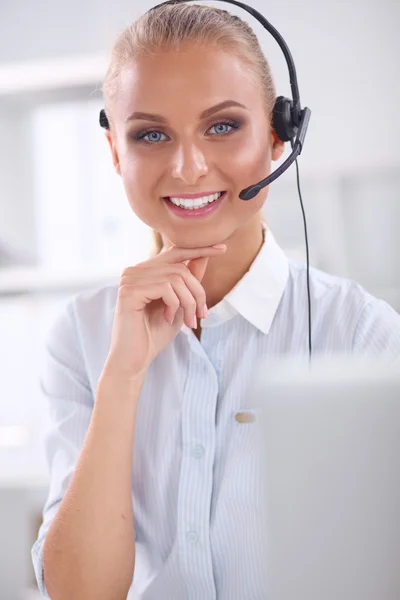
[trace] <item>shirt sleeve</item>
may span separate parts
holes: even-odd
[[[51,425],[44,439],[45,454],[49,473],[49,489],[43,512],[43,521],[36,540],[31,550],[32,561],[40,593],[44,598],[50,598],[44,582],[43,565],[43,548],[45,538],[52,521],[56,514],[72,477],[89,426],[94,404],[94,395],[89,381],[87,368],[79,332],[75,298],[72,298],[53,323],[47,335],[44,356],[43,370],[40,376],[40,392],[48,404]],[[145,544],[135,539],[135,580],[130,589],[126,600],[137,600],[140,596],[136,593],[140,585],[143,590],[155,574]]]
[[[353,348],[355,353],[384,360],[388,362],[400,361],[400,315],[388,304],[382,300],[371,298],[364,307],[362,311],[355,331]]]
[[[49,598],[44,582],[42,555],[45,537],[69,484],[89,425],[93,407],[93,397],[88,380],[78,335],[74,310],[74,300],[71,299],[52,325],[47,336],[45,348],[43,369],[40,375],[40,391],[47,401],[51,424],[44,440],[45,453],[49,474],[49,489],[43,512],[43,521],[38,533],[38,537],[31,550],[34,570],[41,595]]]

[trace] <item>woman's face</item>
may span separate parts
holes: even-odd
[[[114,127],[107,133],[116,170],[122,177],[125,190],[132,209],[141,220],[158,231],[173,244],[183,247],[199,247],[222,242],[260,213],[268,192],[265,188],[251,201],[243,201],[238,196],[242,189],[266,177],[271,171],[271,158],[276,161],[283,153],[284,143],[275,138],[270,128],[261,84],[248,66],[238,58],[219,49],[192,47],[181,51],[167,51],[139,59],[123,70],[119,78],[118,93],[112,105],[111,118]],[[209,203],[206,212],[197,216],[189,215],[189,209],[176,209],[168,198],[180,198],[192,194],[208,195],[215,192],[225,192],[221,200],[214,205]]]

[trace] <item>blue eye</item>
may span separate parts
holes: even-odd
[[[158,131],[151,131],[149,132],[142,132],[135,138],[140,140],[144,140],[149,143],[157,143],[164,140],[162,140],[157,136],[160,136],[165,135]]]
[[[239,124],[236,122],[221,122],[214,125],[209,129],[211,129],[215,128],[216,130],[216,134],[219,135],[225,135],[229,133],[233,129],[231,128],[236,129],[239,128]],[[230,128],[231,129],[226,130],[226,129],[224,131],[224,128]]]
[[[151,144],[156,145],[168,139],[168,137],[163,133],[159,131],[155,130],[143,130],[134,135],[133,139],[136,141],[145,143],[146,144]],[[211,134],[220,137],[232,133],[234,129],[239,129],[242,124],[238,121],[226,121],[217,123],[211,127],[208,131],[215,129],[215,132]]]

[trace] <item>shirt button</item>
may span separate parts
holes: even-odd
[[[193,544],[197,542],[198,541],[198,537],[197,533],[193,531],[189,531],[188,533],[187,531],[186,537],[189,542]]]
[[[200,445],[196,445],[198,446],[195,446],[192,453],[194,458],[200,458],[203,456],[204,452],[204,447]]]

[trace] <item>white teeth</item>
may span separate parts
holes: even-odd
[[[223,194],[221,192],[211,195],[202,197],[194,199],[186,199],[175,197],[170,197],[169,200],[176,205],[186,209],[192,210],[196,208],[202,208],[213,202],[219,198]]]

